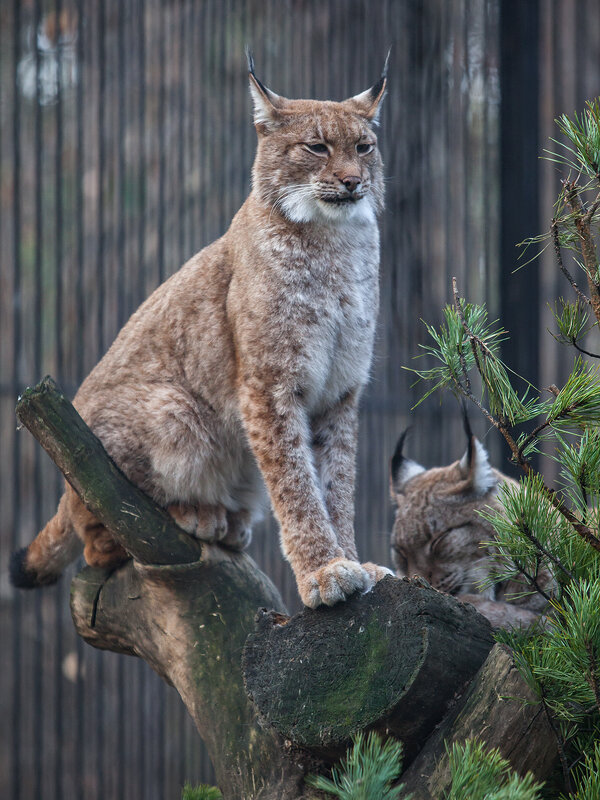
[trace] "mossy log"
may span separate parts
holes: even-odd
[[[164,564],[194,563],[201,557],[202,545],[177,526],[170,515],[130,482],[108,456],[101,442],[93,433],[70,402],[63,395],[50,377],[46,377],[35,387],[27,388],[17,403],[16,416],[41,444],[86,505],[109,530],[124,548],[141,563]]]
[[[127,480],[106,453],[101,443],[49,378],[24,393],[17,406],[17,417],[37,438],[84,501],[135,559],[114,572],[85,568],[72,582],[71,607],[74,623],[81,637],[96,647],[143,658],[162,677],[177,689],[209,750],[219,785],[228,800],[255,798],[292,800],[302,796],[302,772],[274,731],[261,727],[243,686],[241,656],[246,637],[253,629],[257,608],[264,607],[286,612],[276,588],[248,556],[196,541],[177,526],[169,515]]]
[[[437,800],[446,796],[451,780],[447,748],[471,738],[477,738],[489,748],[497,748],[520,775],[531,772],[541,781],[547,780],[556,768],[558,756],[557,740],[543,706],[536,702],[536,698],[519,673],[508,648],[496,644],[464,695],[460,698],[425,744],[416,758],[402,776],[407,792],[413,792],[413,800]]]
[[[260,606],[283,609],[282,601],[273,585],[248,556],[207,545],[201,562],[176,566],[143,565],[134,561],[108,575],[101,570],[86,568],[73,580],[71,595],[72,616],[79,634],[93,646],[140,657],[178,691],[207,747],[216,772],[217,782],[227,800],[256,798],[291,800],[302,796],[303,772],[297,761],[289,756],[283,742],[273,730],[261,727],[244,689],[240,663],[245,640],[254,623],[256,609]]]
[[[141,657],[179,692],[210,752],[221,789],[228,800],[294,800],[305,796],[302,779],[308,765],[314,772],[321,758],[331,760],[341,755],[354,732],[371,728],[401,739],[419,777],[432,769],[428,753],[442,754],[438,731],[452,737],[466,735],[453,709],[431,737],[455,696],[467,687],[493,645],[489,623],[474,608],[433,590],[425,581],[385,578],[368,595],[356,596],[332,608],[306,609],[292,618],[287,617],[278,591],[248,556],[194,541],[116,468],[97,439],[49,378],[20,398],[17,415],[42,444],[87,505],[134,558],[113,573],[86,567],[72,582],[71,603],[73,619],[80,636],[96,647]],[[492,673],[485,684],[488,700],[484,716],[473,715],[471,726],[476,734],[493,720],[503,693],[519,696],[523,685],[495,683],[502,676]],[[244,685],[244,679],[262,717],[260,721]],[[498,726],[499,739],[511,731]],[[438,798],[437,792],[414,796]]]
[[[284,737],[330,760],[343,754],[353,733],[370,729],[395,736],[404,742],[406,761],[416,755],[457,692],[461,691],[480,667],[493,645],[490,623],[472,607],[434,590],[425,581],[386,577],[367,595],[353,597],[332,608],[306,609],[289,620],[268,612],[259,615],[256,632],[249,637],[244,653],[244,675],[247,688],[264,719]]]

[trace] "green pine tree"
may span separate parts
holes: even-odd
[[[520,579],[526,592],[540,592],[548,601],[546,620],[528,631],[504,631],[498,639],[511,646],[523,676],[547,711],[557,737],[561,759],[565,792],[578,798],[600,798],[600,588],[600,367],[590,359],[600,358],[583,346],[586,335],[600,324],[600,269],[597,252],[600,217],[600,100],[594,100],[581,114],[556,120],[565,140],[547,157],[578,174],[577,180],[564,180],[549,233],[526,241],[525,246],[552,246],[557,264],[574,292],[573,302],[560,298],[554,308],[558,341],[576,349],[572,370],[562,387],[551,386],[548,397],[540,394],[528,381],[513,374],[502,360],[501,349],[509,334],[496,324],[490,323],[484,306],[465,302],[453,280],[454,303],[444,309],[444,324],[438,329],[426,324],[431,341],[423,349],[432,366],[413,370],[419,379],[429,384],[425,397],[443,387],[471,401],[505,439],[523,475],[519,487],[505,485],[501,492],[502,514],[490,512],[486,515],[495,527],[497,557],[493,580]],[[532,462],[532,455],[554,459],[561,469],[558,486],[548,486]],[[454,753],[454,768],[459,769],[460,758],[471,764],[475,750]],[[554,588],[538,578],[551,574]],[[569,252],[573,267],[564,262]],[[534,786],[527,797],[537,797]],[[578,269],[576,281],[569,269]],[[456,800],[463,795],[451,794],[450,800]]]

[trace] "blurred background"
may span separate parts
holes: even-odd
[[[17,800],[160,800],[179,797],[183,781],[212,781],[212,770],[181,702],[141,661],[94,650],[77,639],[69,615],[69,573],[57,586],[35,593],[14,593],[5,571],[10,551],[29,542],[54,510],[61,490],[61,475],[26,431],[17,432],[13,406],[23,389],[50,373],[69,396],[109,346],[122,324],[145,297],[192,254],[224,232],[248,192],[255,144],[243,46],[251,44],[259,77],[278,94],[339,100],[364,90],[378,79],[389,45],[393,46],[379,138],[387,174],[387,208],[382,221],[381,313],[372,380],[362,404],[356,530],[362,558],[389,564],[388,539],[393,513],[388,496],[388,462],[400,431],[413,424],[406,452],[428,467],[457,459],[466,447],[454,398],[434,396],[410,414],[423,391],[408,370],[427,337],[422,320],[439,325],[455,274],[463,297],[488,304],[491,319],[499,317],[512,336],[503,353],[511,366],[540,387],[559,382],[574,358],[546,332],[552,321],[546,304],[569,291],[548,252],[518,271],[516,243],[549,228],[559,177],[552,163],[539,159],[555,132],[552,119],[600,93],[600,5],[594,0],[118,0],[4,0],[0,5],[0,562],[0,796]],[[299,608],[293,577],[280,556],[276,527],[270,520],[255,535],[250,554],[277,584],[292,612]],[[507,468],[506,453],[473,411],[473,426],[489,448],[496,467]]]

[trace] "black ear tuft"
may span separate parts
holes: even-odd
[[[408,426],[403,432],[398,439],[394,453],[391,460],[390,470],[392,483],[396,484],[400,476],[401,469],[405,458],[402,452],[405,440],[411,426]]]
[[[380,79],[371,87],[370,92],[373,101],[377,100],[379,97],[387,79],[389,61],[391,50],[391,46],[389,47],[386,58]]]
[[[249,44],[246,44],[245,49],[246,59],[247,57],[248,72],[254,76],[254,61],[252,52]]]
[[[248,71],[249,74],[254,80],[264,94],[268,97],[272,95],[270,91],[257,77],[255,73],[255,68],[253,56],[252,52],[249,45],[246,45],[245,50],[246,55],[247,59]]]
[[[473,458],[474,436],[470,424],[465,398],[461,397],[461,408],[462,412],[463,426],[467,439],[466,464],[469,468],[472,463]]]
[[[27,547],[23,547],[13,553],[10,558],[9,567],[9,574],[11,583],[15,588],[28,589],[38,588],[44,585],[48,585],[57,581],[58,577],[48,577],[40,581],[35,571],[28,570],[26,565]]]

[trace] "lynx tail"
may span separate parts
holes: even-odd
[[[67,495],[63,494],[56,514],[46,525],[31,544],[14,552],[11,557],[9,570],[12,585],[18,588],[30,589],[52,584],[58,580],[64,568],[78,556],[82,547],[82,543],[72,526],[67,509]]]

